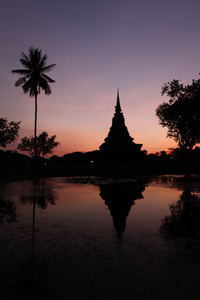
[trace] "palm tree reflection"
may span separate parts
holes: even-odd
[[[113,224],[117,233],[118,237],[122,237],[124,231],[126,226],[126,220],[132,206],[133,205],[135,204],[135,200],[144,198],[143,197],[142,193],[145,189],[145,185],[141,183],[139,184],[135,182],[128,182],[124,183],[102,184],[99,185],[100,189],[100,195],[105,202],[105,203],[108,207],[113,218]]]
[[[22,195],[21,198],[21,202],[24,204],[29,203],[33,203],[34,207],[36,205],[42,209],[44,209],[47,207],[48,203],[52,205],[55,205],[55,195],[51,189],[45,186],[45,180],[43,179],[34,179],[32,189],[28,195]]]
[[[33,205],[32,212],[32,259],[34,262],[35,250],[35,224],[36,210],[36,206],[40,207],[42,209],[46,209],[49,202],[51,205],[55,205],[55,201],[56,197],[54,193],[50,188],[45,185],[45,179],[34,179],[32,188],[28,195],[22,195],[21,197],[21,201],[23,204],[30,203]]]

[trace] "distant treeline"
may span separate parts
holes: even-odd
[[[78,169],[86,168],[90,171],[91,170],[106,168],[108,170],[113,167],[117,167],[126,168],[135,172],[142,172],[166,174],[167,173],[185,173],[186,168],[189,173],[199,173],[200,161],[200,148],[196,146],[195,150],[191,150],[190,155],[186,157],[183,165],[184,154],[178,148],[168,152],[163,151],[152,154],[145,153],[141,159],[131,159],[133,160],[123,158],[121,161],[114,157],[106,158],[104,159],[99,150],[88,152],[75,152],[67,154],[61,157],[54,155],[48,158],[44,158],[40,157],[36,158],[21,154],[16,151],[0,151],[0,166],[19,167],[26,167],[26,168],[38,166],[45,168],[56,168],[57,170],[71,168],[75,167],[78,173]]]

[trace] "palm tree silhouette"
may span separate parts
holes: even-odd
[[[16,73],[22,75],[15,83],[15,87],[22,86],[24,93],[29,93],[29,97],[35,97],[35,117],[34,128],[35,150],[35,158],[37,155],[37,145],[36,141],[37,127],[37,97],[41,89],[45,92],[46,95],[51,95],[51,90],[50,83],[56,82],[44,73],[51,71],[55,67],[55,63],[48,66],[46,65],[47,59],[47,54],[43,55],[41,50],[38,48],[30,47],[29,50],[28,56],[22,52],[22,56],[20,62],[26,69],[20,69],[12,70],[12,73]]]

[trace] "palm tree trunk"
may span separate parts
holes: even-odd
[[[36,141],[37,133],[37,92],[35,95],[35,117],[34,132],[34,139],[35,153],[35,157],[37,157],[37,139]]]

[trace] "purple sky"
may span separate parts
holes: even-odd
[[[34,115],[34,99],[24,94],[21,87],[16,88],[14,84],[19,76],[11,74],[11,70],[20,68],[21,51],[27,53],[30,46],[41,48],[44,54],[48,55],[48,64],[56,63],[56,68],[47,75],[57,81],[52,86],[52,92],[50,96],[40,95],[38,103],[38,134],[46,130],[50,136],[56,134],[58,140],[61,144],[54,153],[61,156],[68,152],[97,150],[107,135],[110,128],[117,96],[117,88],[119,88],[121,105],[125,118],[126,125],[135,142],[144,144],[142,149],[149,153],[164,150],[176,145],[172,140],[166,138],[167,130],[159,125],[154,112],[158,105],[168,99],[161,96],[161,88],[164,83],[176,79],[181,79],[184,84],[191,83],[192,79],[198,79],[200,70],[200,0],[171,0],[167,1],[155,0],[49,0],[0,0],[0,89],[1,117],[16,121],[21,120],[20,138],[33,135]]]

